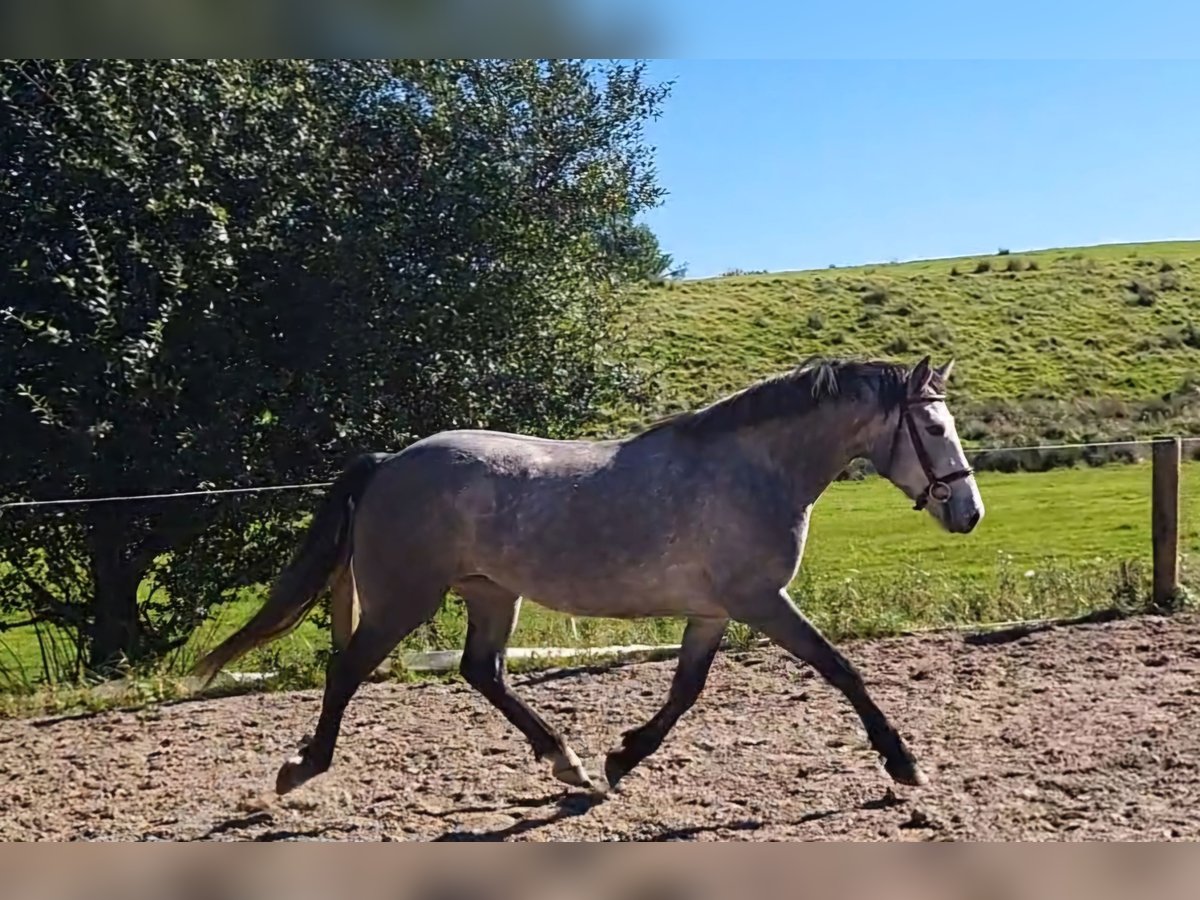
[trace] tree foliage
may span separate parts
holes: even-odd
[[[667,89],[647,82],[642,68],[567,60],[7,60],[0,67],[0,499],[96,497],[329,478],[352,451],[397,448],[442,428],[474,426],[568,435],[637,388],[620,316],[630,288],[648,276],[646,241],[612,241],[613,231],[661,199],[642,126],[657,113]],[[156,654],[178,644],[232,589],[270,577],[290,548],[296,522],[312,497],[283,494],[106,504],[5,513],[0,532],[0,614],[55,621],[78,634],[85,666]]]
[[[663,250],[657,237],[647,224],[628,221],[618,221],[602,231],[601,239],[607,243],[608,250],[612,255],[630,261],[635,278],[646,282],[659,283],[668,279],[681,278],[686,274],[686,265],[676,263],[673,256]]]

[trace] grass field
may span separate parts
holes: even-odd
[[[989,512],[978,530],[970,536],[947,535],[926,515],[914,513],[894,487],[878,478],[834,484],[816,507],[802,570],[792,589],[799,604],[831,637],[885,633],[910,628],[1079,613],[1113,604],[1115,591],[1128,589],[1117,573],[1123,561],[1141,566],[1140,588],[1149,572],[1150,468],[1146,463],[1098,468],[1060,469],[1038,474],[982,473],[979,483]],[[512,645],[593,646],[632,642],[666,642],[678,639],[681,623],[669,620],[628,621],[578,620],[580,640],[575,642],[568,617],[526,603]],[[238,669],[281,668],[319,679],[318,652],[328,647],[328,636],[310,620],[278,643],[243,660]],[[1184,575],[1190,579],[1190,556],[1200,550],[1200,463],[1185,463],[1182,483]],[[450,602],[435,620],[405,641],[404,650],[461,646],[466,626],[458,606]],[[248,592],[242,601],[228,605],[214,626],[204,629],[176,661],[180,665],[245,620],[260,601],[260,592]],[[31,632],[12,631],[0,641],[8,681],[20,682],[15,666],[32,674],[38,667],[38,647]]]
[[[951,391],[964,439],[971,442],[1119,437],[1171,429],[1184,434],[1200,424],[1200,400],[1180,387],[1200,371],[1200,241],[1105,246],[788,273],[754,274],[670,283],[651,291],[636,310],[647,359],[660,371],[655,414],[710,401],[757,378],[788,369],[810,355],[881,355],[907,361],[926,352],[959,360]],[[629,414],[618,414],[603,427],[617,431],[637,424]]]

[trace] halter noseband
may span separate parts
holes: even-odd
[[[925,395],[916,397],[906,397],[901,403],[900,419],[894,436],[889,463],[894,459],[901,431],[901,425],[906,425],[916,454],[927,480],[927,486],[916,499],[913,509],[919,511],[926,507],[930,499],[940,502],[948,501],[953,493],[949,483],[973,475],[973,469],[969,467],[961,469],[939,476],[935,473],[932,461],[922,441],[919,429],[910,411],[913,406],[945,400],[944,395]]]

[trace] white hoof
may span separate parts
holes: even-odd
[[[592,788],[593,784],[577,755],[570,748],[566,748],[564,752],[556,752],[551,755],[552,769],[553,774],[556,779],[573,787]]]

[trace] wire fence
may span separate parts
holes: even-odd
[[[331,486],[333,481],[322,481],[287,484],[206,489],[172,492],[84,498],[71,498],[13,501],[0,503],[0,512],[7,509],[91,505],[127,502],[136,502],[301,490],[325,489]],[[969,460],[991,454],[1029,452],[1045,452],[1140,446],[1149,446],[1156,442],[1153,438],[1051,444],[998,446],[978,448],[966,448],[966,454]],[[1184,443],[1200,443],[1200,436],[1186,436],[1179,439]]]

